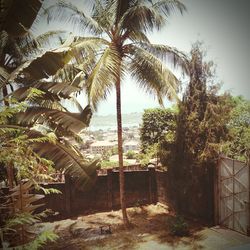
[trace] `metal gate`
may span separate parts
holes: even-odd
[[[249,234],[250,219],[249,208],[249,167],[246,163],[228,158],[221,158],[218,170],[218,209],[218,214],[219,224],[228,228],[239,232],[245,234]]]

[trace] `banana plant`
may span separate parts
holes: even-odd
[[[30,32],[30,28],[35,21],[41,7],[41,1],[37,0],[25,1],[2,1],[3,10],[0,14],[1,21],[0,70],[0,78],[1,100],[4,105],[1,109],[1,115],[7,114],[7,109],[11,109],[10,105],[17,105],[12,103],[13,97],[18,103],[26,102],[26,107],[13,114],[8,114],[8,119],[1,123],[1,135],[3,138],[10,129],[21,131],[31,140],[42,135],[37,128],[40,126],[46,127],[47,133],[54,133],[55,141],[52,143],[51,141],[31,143],[32,147],[36,153],[53,160],[57,169],[63,169],[68,173],[76,178],[76,183],[85,184],[81,186],[86,187],[93,182],[92,177],[96,176],[97,162],[88,163],[80,153],[64,139],[68,137],[78,138],[78,133],[89,125],[92,113],[89,106],[82,108],[73,96],[80,91],[79,82],[79,68],[73,66],[72,61],[75,55],[70,46],[72,42],[72,38],[66,40],[59,48],[46,51],[40,49],[43,44],[52,36],[58,35],[63,32],[49,32],[34,39]],[[68,99],[73,101],[78,108],[79,112],[75,113],[68,112],[67,108],[60,103],[64,99]],[[73,72],[73,77],[77,76],[75,81],[65,79],[63,82],[60,78],[62,73],[70,75],[65,72]]]

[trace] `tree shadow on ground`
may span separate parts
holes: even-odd
[[[153,233],[154,238],[157,242],[161,244],[165,244],[174,248],[179,246],[177,245],[182,245],[190,248],[191,249],[203,249],[203,247],[200,242],[206,238],[200,231],[205,227],[204,223],[203,223],[189,219],[188,218],[187,222],[189,226],[189,235],[185,237],[174,236],[170,232],[169,228],[169,224],[170,218],[175,217],[167,212],[158,212],[152,213],[152,211],[147,209],[147,207],[141,207],[141,210],[138,214],[138,209],[136,212],[132,212],[131,216],[132,220],[141,232],[152,235]],[[143,220],[140,219],[143,218]]]
[[[109,250],[116,249],[141,249],[149,249],[147,244],[156,244],[157,246],[175,248],[182,246],[191,249],[202,249],[201,241],[204,240],[204,236],[198,232],[204,227],[198,222],[188,220],[190,231],[190,235],[186,237],[179,237],[171,235],[168,225],[169,220],[173,215],[169,214],[167,210],[157,206],[158,205],[151,205],[147,206],[135,207],[127,210],[132,226],[129,230],[125,230],[122,221],[121,212],[117,211],[108,213],[100,213],[82,217],[77,219],[78,222],[74,224],[71,228],[67,228],[67,238],[62,238],[61,236],[65,235],[65,232],[58,232],[60,238],[57,242],[44,249],[47,249],[92,249],[105,249]],[[112,234],[101,234],[100,229],[100,225],[111,225]],[[73,236],[73,232],[80,233]],[[80,224],[81,221],[85,223]]]

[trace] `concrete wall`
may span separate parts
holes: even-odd
[[[119,172],[115,170],[110,170],[104,175],[99,175],[93,188],[86,192],[80,191],[75,187],[71,179],[66,178],[65,183],[51,183],[43,186],[49,188],[55,188],[61,191],[63,194],[54,194],[46,195],[43,201],[46,207],[58,212],[63,216],[92,213],[98,211],[107,211],[120,208],[119,191]],[[125,171],[125,189],[127,206],[130,207],[145,204],[155,203],[158,201],[157,197],[156,172],[154,168],[134,171]]]
[[[165,171],[156,171],[156,178],[157,192],[157,196],[158,202],[162,203],[163,204],[168,205],[167,185],[167,172]]]

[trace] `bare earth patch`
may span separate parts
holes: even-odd
[[[168,219],[172,216],[169,212],[167,207],[160,204],[152,205],[139,207],[129,208],[128,213],[132,226],[130,230],[125,230],[122,223],[122,218],[121,211],[115,211],[99,213],[79,217],[72,219],[63,220],[50,223],[49,222],[40,224],[42,230],[52,230],[59,235],[58,241],[45,247],[45,249],[66,249],[70,250],[81,249],[104,249],[108,250],[113,249],[172,249],[179,246],[183,246],[179,249],[200,249],[202,248],[198,243],[201,237],[197,231],[201,229],[201,227],[198,223],[192,222],[188,222],[191,230],[191,235],[188,237],[175,237],[171,235],[168,229]],[[109,229],[109,225],[111,229],[111,233]]]

